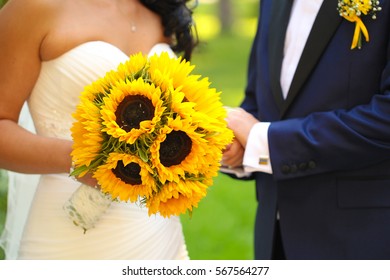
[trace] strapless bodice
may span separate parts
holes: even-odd
[[[91,41],[79,45],[58,57],[52,60],[43,62],[40,73],[35,86],[28,101],[29,109],[32,116],[37,134],[66,139],[70,139],[70,129],[74,120],[72,115],[79,101],[79,97],[84,88],[95,80],[103,76],[109,71],[117,68],[120,63],[127,60],[128,56],[115,46],[102,41]],[[149,55],[166,51],[173,55],[173,52],[167,44],[162,43],[156,45],[150,50]]]

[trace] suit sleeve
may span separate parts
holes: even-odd
[[[342,109],[324,112],[313,113],[303,118],[295,118],[271,123],[268,135],[273,174],[278,180],[296,177],[307,176],[320,173],[344,171],[356,171],[361,169],[378,168],[390,165],[390,65],[389,60],[382,74],[380,93],[374,94],[371,100],[368,104],[356,106],[350,109]]]

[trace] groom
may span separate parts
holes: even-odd
[[[255,230],[255,259],[390,259],[390,0],[382,0],[369,4],[353,5],[358,0],[351,0],[350,7],[341,0],[261,0],[259,22],[250,58],[248,80],[245,96],[240,109],[231,110],[227,119],[230,128],[235,132],[236,140],[224,153],[223,164],[232,168],[242,164],[246,173],[239,176],[248,176],[256,180],[258,207]],[[356,16],[339,13],[356,7],[366,8],[373,13]]]

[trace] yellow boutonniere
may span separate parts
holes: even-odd
[[[373,19],[376,19],[376,12],[380,11],[382,7],[379,7],[379,1],[371,0],[339,0],[338,5],[338,9],[340,16],[341,16],[351,22],[355,22],[355,30],[352,42],[351,49],[358,47],[360,50],[361,46],[361,34],[363,34],[367,42],[369,42],[369,35],[367,29],[362,21],[360,17],[363,15],[371,15]]]

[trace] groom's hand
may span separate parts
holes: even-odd
[[[251,130],[254,125],[260,121],[255,118],[255,117],[241,108],[235,108],[228,111],[228,115],[226,119],[229,128],[232,129],[236,138],[245,149],[247,142],[247,141]]]

